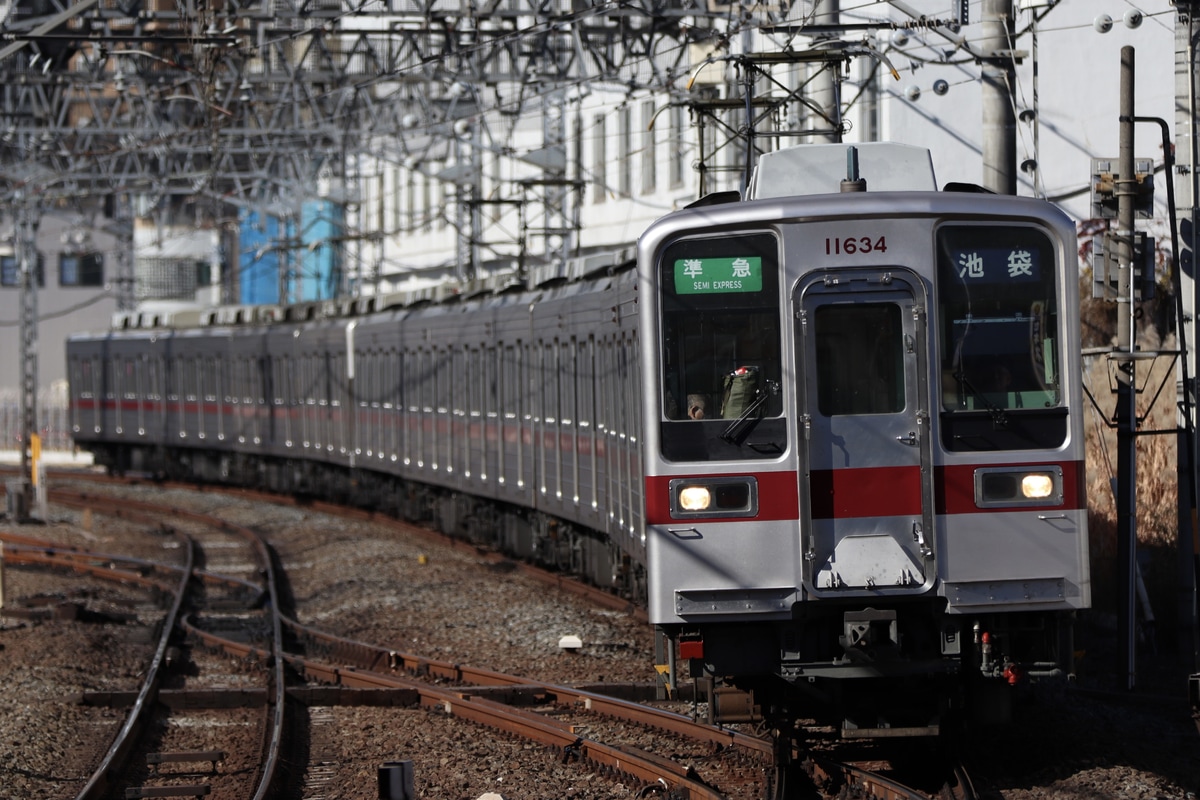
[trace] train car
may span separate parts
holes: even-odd
[[[928,152],[894,145],[796,147],[763,156],[747,196],[713,197],[663,218],[642,235],[635,254],[573,262],[562,269],[379,297],[250,312],[220,309],[183,319],[127,318],[110,332],[73,336],[68,343],[72,422],[77,443],[107,467],[316,495],[429,521],[447,532],[574,573],[647,605],[661,645],[657,674],[674,689],[683,670],[711,687],[709,710],[716,721],[767,720],[788,738],[797,718],[825,717],[849,736],[932,735],[970,717],[1002,717],[1014,684],[1070,671],[1072,614],[1090,603],[1074,226],[1049,203],[956,189],[937,191]]]
[[[74,335],[68,342],[72,426],[76,443],[113,471],[139,470],[165,477],[240,484],[355,503],[434,523],[443,530],[572,572],[643,603],[646,596],[642,523],[636,273],[630,255],[606,261],[581,261],[528,281],[502,279],[371,299],[371,304],[305,304],[266,314],[227,313],[229,308],[177,316],[124,315],[110,332]]]
[[[786,731],[797,718],[827,718],[847,736],[932,735],[971,713],[990,720],[1004,714],[1013,683],[1070,671],[1072,616],[1090,603],[1074,226],[1050,203],[952,187],[938,192],[925,151],[886,145],[797,147],[761,157],[749,200],[700,205],[661,218],[639,241],[639,276],[648,298],[642,306],[646,524],[651,620],[695,677],[713,683],[717,720],[767,719]]]

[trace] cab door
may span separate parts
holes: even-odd
[[[923,593],[930,588],[936,577],[933,528],[932,471],[927,359],[926,300],[923,283],[907,270],[855,270],[828,271],[800,283],[794,293],[799,381],[801,538],[806,590],[816,596],[870,596]]]

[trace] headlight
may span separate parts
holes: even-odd
[[[681,519],[696,517],[715,518],[740,517],[754,517],[758,514],[757,480],[751,476],[741,477],[708,477],[671,480],[669,484],[671,512],[672,518]]]
[[[1022,495],[1028,499],[1042,499],[1052,496],[1054,489],[1054,480],[1051,475],[1043,473],[1027,474],[1022,478],[1021,487]]]
[[[692,485],[680,487],[678,498],[680,508],[685,511],[703,511],[710,508],[712,501],[712,492],[707,486],[699,486]]]
[[[981,508],[1061,505],[1063,501],[1062,470],[1059,466],[1030,468],[994,467],[977,469],[975,473],[975,495],[976,505]]]

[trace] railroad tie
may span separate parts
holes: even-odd
[[[179,785],[175,786],[153,787],[132,787],[125,790],[125,800],[132,800],[138,798],[187,797],[199,797],[208,795],[211,787],[207,785]]]
[[[224,751],[213,750],[209,751],[168,752],[156,753],[147,753],[146,758],[146,763],[153,767],[153,773],[158,773],[160,765],[168,763],[209,762],[213,773],[217,772],[217,764],[225,759],[226,755]]]

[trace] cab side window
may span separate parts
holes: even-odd
[[[662,408],[664,455],[684,460],[697,457],[695,421],[721,425],[704,436],[715,439],[730,422],[748,413],[758,418],[779,418],[783,413],[780,383],[782,374],[781,355],[778,242],[772,233],[754,233],[679,240],[665,247],[659,265],[662,311]],[[752,457],[734,450],[718,454],[720,444],[703,457]]]

